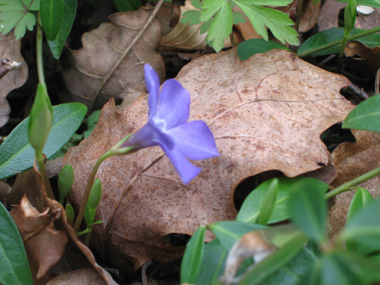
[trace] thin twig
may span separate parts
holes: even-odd
[[[152,13],[148,19],[144,26],[128,47],[123,53],[112,69],[106,76],[103,80],[101,85],[97,91],[93,101],[95,103],[96,99],[109,80],[113,74],[123,61],[125,58],[130,52],[135,45],[142,36],[153,21],[164,1],[165,0],[159,0]]]

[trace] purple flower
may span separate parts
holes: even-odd
[[[188,159],[197,160],[205,159],[219,155],[215,143],[213,135],[205,122],[200,120],[196,121],[187,122],[189,118],[190,96],[189,92],[177,81],[173,79],[165,81],[160,92],[160,84],[158,76],[154,70],[149,64],[145,64],[144,68],[145,72],[145,81],[149,95],[148,102],[149,106],[148,119],[148,123],[121,145],[122,148],[127,147],[133,147],[132,151],[151,146],[159,145],[167,155],[177,171],[183,183],[186,184],[199,174],[201,168],[196,167],[188,161]]]

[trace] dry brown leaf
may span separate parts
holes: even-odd
[[[29,200],[25,195],[22,199],[20,205],[14,206],[10,213],[16,224],[24,241],[25,247],[27,253],[30,266],[34,277],[38,279],[45,276],[50,268],[58,262],[62,255],[66,244],[68,240],[65,231],[61,230],[57,230],[54,226],[54,221],[59,218],[62,213],[59,211],[53,212],[48,209],[41,213],[31,205]]]
[[[291,177],[320,168],[328,164],[330,155],[320,138],[320,134],[331,125],[344,119],[353,106],[339,94],[340,88],[350,83],[345,77],[322,70],[295,57],[293,53],[277,50],[253,56],[244,62],[240,61],[235,48],[225,52],[201,57],[186,65],[176,77],[190,92],[192,100],[190,120],[205,120],[213,132],[221,156],[195,163],[203,168],[199,176],[187,185],[183,185],[174,169],[159,147],[144,149],[128,156],[111,157],[102,164],[97,175],[102,182],[104,193],[98,209],[98,218],[105,222],[95,227],[94,244],[104,256],[117,261],[115,265],[127,267],[132,262],[136,269],[149,259],[165,261],[178,257],[182,250],[167,243],[162,237],[172,233],[192,234],[199,225],[235,218],[236,212],[233,202],[234,189],[243,179],[268,170],[279,170]],[[147,96],[141,96],[122,113],[117,113],[113,102],[106,104],[100,116],[97,126],[89,138],[81,142],[79,146],[69,149],[64,158],[64,164],[72,164],[76,174],[71,198],[77,206],[80,202],[91,168],[102,154],[127,134],[137,131],[147,120]]]
[[[317,23],[320,12],[321,1],[316,4],[315,5],[313,0],[308,0],[304,5],[304,7],[299,26],[299,32],[306,32],[313,28]]]
[[[87,285],[101,285],[105,284],[104,280],[100,277],[96,270],[92,268],[85,268],[81,269],[78,269],[58,276],[50,280],[46,285],[70,285],[74,284]]]
[[[161,79],[164,79],[165,73],[165,68],[163,60],[160,54],[155,50],[159,43],[160,39],[160,25],[157,19],[152,23],[133,49],[116,70],[95,101],[95,96],[105,77],[112,69],[123,53],[145,24],[151,13],[141,7],[138,11],[131,11],[123,13],[117,13],[109,16],[110,23],[103,23],[96,29],[83,35],[82,40],[83,48],[79,50],[70,50],[67,68],[62,73],[66,87],[70,91],[71,95],[64,94],[63,101],[79,101],[91,107],[95,104],[95,108],[101,106],[111,98],[118,97],[132,89],[143,91],[145,90],[143,65],[148,62],[156,69]],[[133,102],[135,98],[131,97],[129,102]]]
[[[5,35],[0,34],[0,60],[5,58],[11,61],[21,63],[21,68],[10,71],[2,78],[0,80],[0,127],[6,124],[8,120],[10,112],[10,107],[5,97],[13,90],[23,85],[26,81],[28,77],[28,68],[20,52],[20,48],[21,40],[16,40],[16,36],[12,33]]]
[[[338,146],[333,152],[333,161],[337,169],[338,173],[337,177],[332,184],[333,187],[337,187],[377,167],[380,159],[380,134],[374,132],[353,130],[352,131],[357,140],[355,143],[344,143]],[[332,238],[336,236],[343,228],[345,224],[349,206],[355,191],[349,191],[338,195],[335,200],[335,203],[330,212],[329,225],[329,233]],[[380,197],[380,178],[376,176],[357,186],[367,189],[373,197]]]

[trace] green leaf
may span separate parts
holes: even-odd
[[[92,224],[95,218],[95,215],[98,204],[100,201],[102,194],[102,188],[100,180],[96,178],[92,186],[91,190],[86,206],[84,216],[86,223],[88,226]]]
[[[262,282],[262,284],[271,285],[271,284],[275,285],[280,284],[292,285],[303,284],[309,284],[307,283],[301,283],[301,276],[308,272],[310,268],[314,265],[314,263],[318,260],[314,253],[310,249],[303,247],[289,262],[282,266],[276,271],[271,274],[265,279]]]
[[[141,4],[140,0],[114,0],[114,2],[117,8],[120,12],[131,11],[137,10],[140,8]]]
[[[66,197],[70,192],[71,191],[74,180],[74,174],[72,166],[68,164],[64,166],[59,175],[58,180],[59,200],[59,201],[62,205]]]
[[[380,199],[375,201],[368,204],[368,205],[358,212],[347,221],[344,231],[341,234],[340,238],[345,240],[347,248],[348,249],[357,253],[361,255],[366,255],[376,251],[380,251],[380,242],[379,244],[380,236]]]
[[[98,121],[98,120],[101,110],[97,110],[97,111],[92,112],[90,116],[87,119],[87,130],[83,133],[83,137],[86,138],[91,134],[95,127]]]
[[[345,120],[342,127],[344,128],[348,128],[380,132],[380,113],[379,109],[380,105],[380,94],[377,94],[362,102],[353,110],[349,114]]]
[[[290,195],[289,206],[289,212],[294,223],[308,234],[311,239],[319,243],[324,243],[326,240],[326,226],[327,208],[324,196],[324,191],[321,191],[317,184],[309,180],[303,180],[295,186]]]
[[[27,118],[18,125],[9,135],[0,147],[0,179],[12,176],[22,172],[32,167],[35,155],[34,151],[29,142],[28,137],[28,130],[29,118]],[[86,114],[87,110],[86,106],[80,103],[68,103],[52,107],[53,113],[53,122],[51,131],[45,145],[44,153],[48,158],[55,154],[72,136],[79,127]]]
[[[36,22],[35,16],[29,12],[33,10],[30,6],[34,4],[27,0],[16,0],[18,1],[10,0],[4,0],[0,2],[0,32],[5,35],[14,29],[15,35],[17,40],[25,35],[26,29],[32,30]]]
[[[350,220],[354,215],[365,207],[365,206],[374,201],[374,200],[370,193],[365,189],[359,187],[351,201],[349,209],[347,216],[347,220]]]
[[[369,6],[380,9],[380,1],[378,0],[356,0],[356,5],[362,5]],[[349,3],[349,0],[335,0],[341,2]]]
[[[64,46],[66,42],[67,38],[70,33],[75,18],[77,7],[77,0],[64,0],[63,16],[59,28],[57,35],[55,39],[51,41],[49,40],[47,41],[52,54],[55,59],[59,59],[61,55]]]
[[[199,0],[191,0],[191,5],[198,9],[201,9],[202,2]]]
[[[228,253],[226,249],[222,246],[218,239],[215,239],[205,245],[204,253],[199,273],[195,284],[219,284],[217,281],[222,274],[224,270],[225,261]]]
[[[290,218],[289,209],[288,204],[290,191],[294,188],[298,187],[297,185],[306,181],[313,184],[315,188],[324,193],[329,189],[329,185],[319,180],[314,179],[309,177],[296,177],[294,178],[280,177],[278,186],[276,199],[273,211],[269,220],[268,223],[274,223],[285,220]],[[237,216],[236,220],[249,223],[255,223],[259,214],[259,210],[262,203],[265,192],[272,180],[267,180],[258,186],[255,190],[251,192],[245,200]]]
[[[318,33],[312,36],[305,41],[300,47],[297,52],[297,54],[308,52],[308,51],[321,46],[343,38],[344,32],[344,28],[338,27],[340,28],[332,28]],[[380,34],[376,33],[362,37],[358,38],[354,40],[364,44],[370,47],[375,47],[380,45]],[[328,55],[334,53],[339,53],[340,47],[340,43],[335,46],[312,54],[314,56]],[[357,29],[353,28],[350,33],[351,36],[364,31],[361,29]]]
[[[218,52],[223,48],[224,44],[224,40],[228,38],[232,31],[233,19],[232,13],[232,9],[229,2],[225,1],[222,1],[214,18],[209,28],[208,33],[206,39],[209,45],[215,49]],[[206,21],[210,19],[207,13],[203,14],[203,12],[208,10],[203,10],[200,15],[200,20],[207,19]],[[217,0],[216,3],[221,1]]]
[[[254,224],[250,224],[237,221],[220,221],[222,222],[217,222],[209,226],[211,231],[212,231],[226,250],[230,250],[231,248],[244,234],[249,232],[266,228],[266,226]]]
[[[248,285],[260,283],[266,278],[270,276],[272,273],[281,268],[291,260],[304,246],[308,238],[301,232],[299,232],[285,243],[277,250],[273,253],[254,266],[239,283],[239,285]]]
[[[47,93],[47,86],[39,83],[38,86],[35,99],[31,110],[29,123],[28,128],[28,136],[31,146],[35,149],[36,153],[42,153],[45,144],[49,134],[52,126],[53,116],[51,103],[49,97]]]
[[[276,201],[277,191],[279,183],[279,182],[278,178],[273,178],[265,194],[262,202],[260,206],[259,213],[257,220],[258,225],[259,224],[266,225],[268,222],[273,211],[274,206]]]
[[[42,25],[47,39],[53,41],[57,36],[60,26],[64,12],[64,0],[40,0],[40,13]]]
[[[71,204],[67,203],[65,206],[65,209],[67,221],[70,224],[72,224],[74,220],[75,216],[75,213],[74,209]]]
[[[279,43],[269,40],[270,41],[266,41],[263,39],[250,39],[243,42],[238,45],[237,50],[240,60],[245,60],[249,58],[251,56],[258,53],[264,53],[270,50],[275,49],[281,49],[285,50],[290,51],[288,48]]]
[[[201,264],[203,257],[205,245],[204,243],[206,227],[201,225],[196,231],[187,244],[186,249],[184,255],[182,259],[181,268],[181,284],[187,283],[188,284],[194,284],[197,278],[199,272],[201,268]]]
[[[252,6],[253,1],[249,0],[232,0],[246,15],[249,19],[252,25],[256,32],[260,35],[266,40],[268,40],[268,33],[264,26],[266,26],[270,29],[273,35],[284,44],[287,42],[292,45],[299,45],[298,35],[296,31],[289,26],[295,25],[294,24],[285,13],[279,11],[271,8],[255,6]]]
[[[200,11],[198,10],[189,10],[191,11],[187,11],[182,15],[182,19],[179,21],[182,23],[187,23],[190,25],[196,25],[200,23],[199,19],[200,15]]]
[[[33,280],[23,242],[17,227],[14,221],[2,203],[0,202],[0,278],[0,284],[18,284],[22,285],[27,284],[33,284]]]
[[[345,29],[344,35],[347,37],[354,26],[356,18],[356,0],[350,0],[348,4],[345,8],[344,11],[344,31]]]

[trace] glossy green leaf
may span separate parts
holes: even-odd
[[[92,112],[90,116],[87,119],[87,130],[83,133],[83,137],[86,138],[91,134],[95,127],[98,121],[98,120],[100,113],[101,110],[97,110],[97,111]]]
[[[59,175],[58,180],[59,201],[62,205],[66,197],[70,192],[71,191],[74,180],[74,176],[73,167],[69,164],[68,164],[64,166]]]
[[[319,180],[314,179],[309,177],[296,177],[294,178],[280,177],[278,186],[276,199],[272,213],[268,223],[274,223],[285,220],[290,218],[288,203],[289,199],[289,195],[290,191],[303,181],[308,181],[313,184],[315,188],[319,189],[323,193],[327,191],[329,187],[329,185]],[[253,191],[248,195],[243,204],[237,216],[236,220],[249,223],[255,223],[259,214],[260,206],[262,203],[265,192],[268,188],[272,180],[267,180],[261,184]]]
[[[294,187],[290,194],[289,207],[289,212],[294,223],[308,234],[310,238],[319,243],[322,243],[326,241],[326,227],[327,207],[323,190],[322,192],[318,185],[311,180],[303,180]]]
[[[271,285],[284,284],[288,285],[307,284],[302,282],[301,279],[304,274],[307,273],[317,260],[318,260],[314,253],[310,249],[303,247],[289,262],[282,266],[276,271],[271,274],[265,279],[262,282],[262,284]]]
[[[53,41],[57,36],[61,23],[64,13],[64,0],[40,0],[40,12],[41,20],[43,28],[45,35],[48,40]]]
[[[270,40],[267,41],[263,39],[249,39],[239,44],[237,48],[238,53],[239,57],[241,60],[245,60],[249,58],[251,56],[258,53],[264,53],[270,50],[275,49],[281,49],[285,50],[290,51],[288,48],[281,44]]]
[[[281,268],[286,264],[301,250],[308,239],[302,232],[298,231],[298,233],[296,234],[289,240],[273,253],[258,263],[246,273],[245,277],[239,282],[239,285],[247,285],[256,284],[267,278],[277,270]]]
[[[141,5],[141,1],[139,0],[114,0],[114,2],[117,8],[120,12],[131,11],[137,10],[139,9]]]
[[[77,6],[77,0],[64,0],[64,5],[62,18],[57,35],[53,41],[49,40],[47,41],[52,54],[55,59],[59,59],[61,55],[64,46],[72,28],[76,14]]]
[[[197,278],[199,272],[201,268],[201,265],[204,254],[205,243],[204,243],[206,227],[201,225],[196,231],[187,244],[186,249],[184,255],[182,259],[181,268],[181,284],[187,283],[188,284],[194,284]]]
[[[348,128],[380,132],[380,94],[377,94],[362,102],[353,110],[349,114],[345,120],[342,127],[344,128]]]
[[[276,200],[278,190],[279,180],[278,178],[273,178],[263,198],[263,200],[260,206],[259,213],[257,220],[258,225],[259,224],[266,225],[268,222],[273,211]]]
[[[254,224],[250,224],[237,221],[220,221],[222,222],[217,222],[209,226],[211,231],[213,232],[220,242],[225,248],[226,250],[230,250],[231,248],[244,234],[249,232],[266,228],[266,226]]]
[[[308,52],[308,51],[321,46],[343,38],[344,32],[344,28],[330,28],[332,29],[325,30],[314,35],[307,39],[300,47],[297,52],[297,54]],[[380,34],[376,33],[362,37],[358,38],[354,40],[364,44],[369,47],[375,47],[380,45]],[[328,55],[334,53],[339,53],[340,48],[340,44],[335,46],[312,54],[314,56]],[[355,28],[351,30],[350,35],[354,35],[365,30],[360,29],[355,29]]]
[[[51,129],[52,125],[53,118],[51,102],[47,93],[47,86],[39,83],[38,82],[38,86],[35,99],[31,110],[29,123],[28,128],[28,136],[31,146],[35,149],[36,153],[42,153],[45,144]]]
[[[356,5],[362,5],[369,6],[380,9],[380,1],[378,0],[356,0]],[[341,2],[349,3],[349,0],[335,0]]]
[[[380,199],[370,203],[365,207],[350,218],[347,222],[344,230],[341,234],[343,239],[346,241],[346,245],[349,250],[356,252],[361,255],[366,255],[376,251],[380,250],[380,205]]]
[[[374,200],[370,193],[365,189],[359,187],[351,201],[349,209],[347,216],[347,220],[350,220],[354,215],[365,207],[365,206],[374,201]]]
[[[205,284],[219,284],[218,281],[219,277],[221,276],[224,270],[225,261],[228,253],[226,249],[222,246],[218,239],[215,239],[205,245],[204,253],[199,273],[195,283],[200,285]]]
[[[18,125],[9,135],[0,147],[0,179],[12,176],[22,172],[32,167],[35,155],[34,151],[29,142],[28,137],[28,130],[29,118],[27,118]],[[55,154],[72,136],[79,127],[86,114],[87,110],[86,106],[80,103],[68,103],[52,107],[53,113],[53,121],[52,128],[45,145],[44,153],[48,158]]]
[[[0,202],[0,278],[0,284],[17,284],[24,285],[33,284],[33,280],[23,242],[17,227],[14,221],[2,203]]]
[[[2,34],[6,34],[13,30],[17,39],[24,36],[26,29],[32,30],[36,22],[35,14],[29,12],[33,10],[33,2],[26,0],[2,0],[0,3],[0,31]]]

